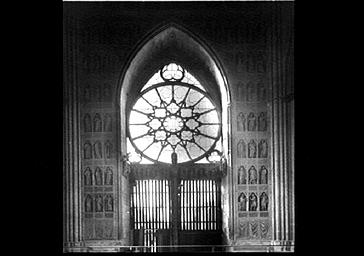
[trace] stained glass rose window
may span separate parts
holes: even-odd
[[[211,152],[220,137],[221,124],[219,114],[214,104],[200,83],[189,73],[179,65],[172,63],[165,66],[151,78],[143,88],[139,96],[134,103],[129,116],[129,134],[131,143],[139,154],[151,161],[158,162],[171,163],[171,155],[174,151],[177,155],[178,163],[196,161],[202,158]]]

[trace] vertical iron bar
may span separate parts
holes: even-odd
[[[197,183],[197,197],[198,213],[198,229],[201,230],[201,223],[202,225],[201,220],[201,180],[197,180],[196,185]]]
[[[217,221],[217,227],[219,231],[221,228],[221,199],[220,201],[221,195],[221,185],[219,180],[217,183],[218,184],[217,189],[217,203],[218,207],[217,209],[218,211],[217,218],[218,216]]]
[[[216,227],[216,211],[215,196],[215,181],[213,181],[212,188],[212,208],[213,212],[212,210],[213,218],[213,228],[215,231]]]
[[[203,228],[204,230],[208,229],[206,227],[207,222],[206,213],[206,180],[204,180],[202,181],[203,185]]]
[[[208,192],[208,216],[207,214],[208,218],[208,229],[211,230],[212,221],[211,214],[211,180],[208,180],[207,188]]]

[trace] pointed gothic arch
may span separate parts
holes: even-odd
[[[116,146],[120,149],[121,154],[125,155],[127,142],[126,140],[127,114],[130,110],[131,104],[136,98],[138,94],[150,77],[164,65],[173,62],[178,62],[190,71],[205,87],[207,92],[216,104],[221,114],[222,122],[222,149],[229,165],[230,161],[229,150],[230,144],[228,135],[231,129],[229,119],[230,113],[230,93],[229,84],[226,76],[221,64],[213,50],[203,40],[192,33],[187,29],[175,23],[170,23],[165,25],[160,26],[149,33],[140,41],[132,52],[122,70],[118,85],[115,102],[119,105],[118,112],[118,143],[122,143]]]
[[[161,26],[148,33],[144,39],[139,42],[130,56],[122,70],[118,85],[115,102],[117,106],[117,135],[116,146],[119,152],[118,156],[120,165],[119,167],[120,173],[124,173],[124,169],[130,168],[128,164],[122,161],[127,159],[128,127],[128,116],[135,101],[139,96],[142,89],[153,75],[165,65],[171,63],[178,63],[200,82],[216,106],[221,118],[221,150],[225,160],[227,168],[231,166],[231,123],[229,119],[231,115],[230,102],[230,91],[228,82],[224,71],[221,64],[213,50],[201,39],[182,26],[170,22],[169,24]],[[230,199],[228,195],[223,201],[219,199],[218,205],[220,205],[227,209]],[[223,226],[228,226],[228,219],[220,219],[217,223]],[[123,221],[122,228],[126,233],[129,229],[127,221]],[[128,181],[123,179],[121,182],[127,187]]]

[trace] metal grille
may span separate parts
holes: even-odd
[[[132,198],[131,202],[132,214],[132,223],[135,234],[134,239],[136,239],[135,244],[145,246],[144,251],[157,252],[157,245],[163,245],[162,241],[156,239],[161,239],[161,235],[168,241],[172,231],[176,228],[182,232],[199,231],[219,231],[221,228],[221,224],[220,198],[221,194],[220,187],[220,181],[209,179],[182,179],[174,185],[171,181],[160,179],[137,179],[132,187]],[[172,209],[173,191],[180,186],[178,203],[174,204],[177,209]],[[176,226],[172,227],[173,218],[176,222]]]
[[[219,229],[219,210],[220,205],[219,204],[220,192],[218,184],[215,180],[181,180],[181,230],[215,230]]]
[[[170,225],[170,215],[169,189],[168,180],[136,180],[132,193],[132,204],[133,222],[134,230],[139,230],[142,235],[142,241],[138,241],[138,243],[142,243],[142,245],[150,247],[150,251],[155,252],[157,243],[156,238],[156,231],[162,229],[169,229]]]

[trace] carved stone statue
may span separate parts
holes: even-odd
[[[103,93],[103,98],[104,102],[107,102],[111,101],[111,88],[109,84],[105,83],[104,82]]]
[[[83,94],[83,96],[84,102],[88,102],[91,101],[91,86],[88,84],[87,84],[84,89]]]
[[[84,185],[88,186],[92,185],[92,172],[90,168],[88,167],[87,167],[84,172]]]
[[[254,85],[252,82],[249,82],[247,85],[247,101],[250,102],[255,100],[256,96]]]
[[[177,154],[178,153],[172,152],[171,155],[171,160],[172,164],[177,164],[178,160],[178,158],[176,157],[178,157]]]
[[[96,167],[95,172],[95,185],[102,185],[102,170],[98,167]]]
[[[267,97],[267,90],[263,83],[260,83],[257,85],[258,89],[258,100],[262,102],[266,101]]]
[[[88,113],[84,115],[83,123],[84,127],[84,132],[92,132],[92,126],[90,113],[89,115]]]
[[[261,112],[258,117],[258,131],[266,131],[267,129],[267,125],[266,112]]]
[[[85,201],[85,212],[92,212],[93,208],[92,210],[93,206],[92,208],[92,196],[88,194],[87,196],[86,194]]]
[[[243,139],[242,139],[238,142],[237,147],[237,157],[240,158],[246,158],[246,145]]]
[[[256,158],[256,143],[253,139],[251,140],[250,141],[248,145],[248,157],[251,158]]]
[[[262,51],[258,51],[255,58],[256,58],[256,65],[257,73],[265,73],[266,71],[266,56],[264,52]]]
[[[236,72],[239,73],[243,72],[244,71],[244,67],[245,55],[243,52],[236,52],[233,56],[235,64]]]
[[[260,211],[268,211],[268,202],[269,200],[267,194],[264,192],[263,192],[260,197]]]
[[[246,119],[243,113],[241,112],[240,112],[237,118],[237,131],[245,131],[246,129]]]
[[[254,192],[252,193],[250,193],[249,200],[249,211],[256,211],[257,209],[257,197]]]
[[[96,212],[102,212],[103,210],[103,199],[101,194],[97,194],[99,195],[96,195],[95,202],[95,208]]]
[[[100,141],[96,141],[93,146],[94,148],[93,147],[94,151],[94,157],[95,159],[99,159],[102,158],[102,145]]]
[[[251,166],[249,170],[249,184],[257,184],[257,171],[255,167],[253,166]]]
[[[241,166],[238,170],[238,184],[246,184],[246,168],[245,170],[244,166]]]
[[[246,57],[246,67],[247,73],[254,73],[256,69],[254,54],[251,52],[249,52]]]
[[[84,150],[84,159],[91,159],[92,157],[92,147],[89,141],[88,141],[86,142],[85,143],[83,148]]]
[[[105,198],[105,211],[113,211],[113,196],[110,194],[108,194]]]
[[[266,140],[264,139],[260,141],[258,147],[258,152],[259,158],[267,158],[268,152],[268,145]]]
[[[260,170],[260,182],[258,183],[263,184],[267,184],[268,178],[268,170],[264,167],[266,166],[262,166]]]
[[[105,156],[108,160],[109,159],[112,157],[112,146],[113,146],[111,142],[108,140],[107,141],[105,144]]]
[[[100,102],[102,101],[102,97],[101,90],[98,85],[94,85],[93,90],[93,100],[96,102]]]
[[[238,211],[246,211],[247,199],[246,195],[242,192],[238,198]]]
[[[111,115],[107,113],[107,114],[104,115],[104,123],[103,121],[104,127],[104,132],[111,132],[112,130],[112,119]]]
[[[104,185],[113,185],[113,172],[111,168],[109,167],[107,167],[107,168],[104,175]]]
[[[101,118],[99,113],[96,113],[93,120],[93,131],[96,132],[102,132],[102,127]]]
[[[256,131],[256,117],[252,111],[248,116],[248,131]]]
[[[238,86],[237,95],[237,100],[240,101],[246,101],[244,100],[246,97],[246,88],[243,82],[241,82],[236,86]]]

